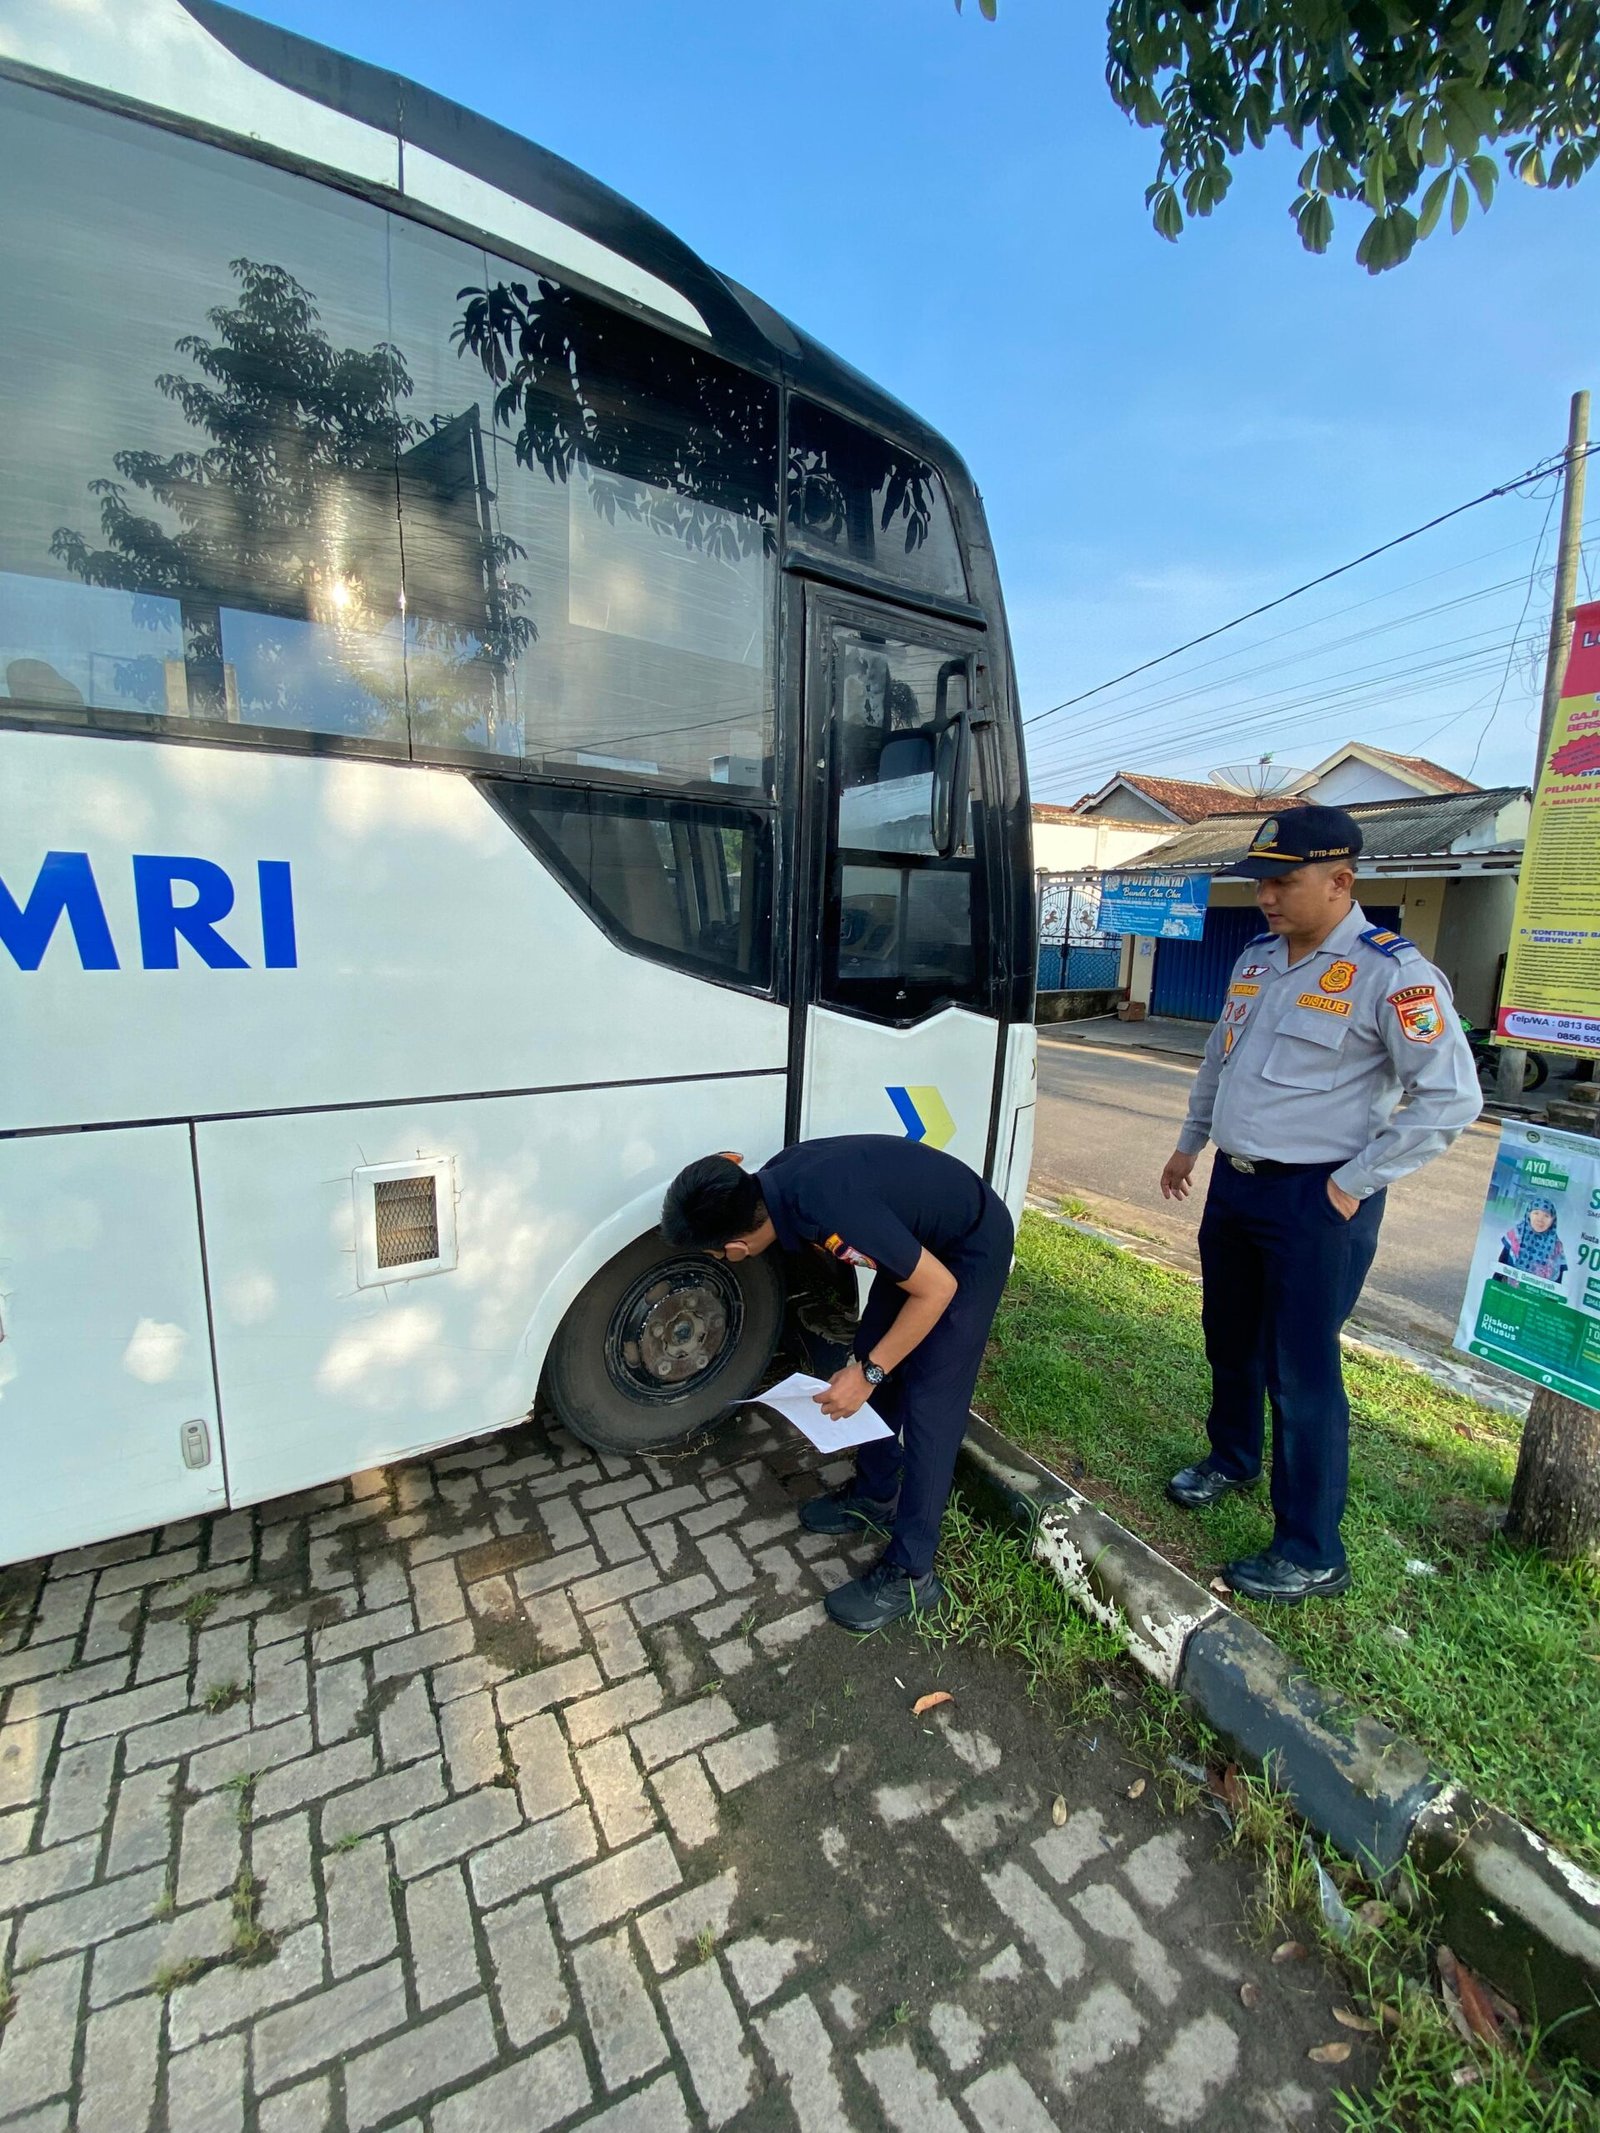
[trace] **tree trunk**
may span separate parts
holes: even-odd
[[[1600,1412],[1542,1388],[1535,1393],[1523,1435],[1506,1530],[1507,1537],[1519,1545],[1537,1548],[1563,1561],[1600,1560]]]
[[[1505,1535],[1515,1544],[1536,1548],[1560,1560],[1600,1562],[1600,1412],[1544,1388],[1535,1392],[1522,1438]],[[1580,1084],[1571,1091],[1568,1102],[1553,1102],[1546,1113],[1550,1124],[1595,1137],[1600,1131],[1600,1088]]]

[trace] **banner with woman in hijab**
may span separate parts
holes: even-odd
[[[1600,1140],[1507,1122],[1502,1131],[1455,1341],[1457,1348],[1600,1409]]]

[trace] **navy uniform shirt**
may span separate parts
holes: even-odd
[[[757,1181],[781,1246],[790,1250],[814,1243],[846,1264],[878,1270],[900,1283],[910,1278],[925,1247],[948,1266],[982,1223],[990,1200],[982,1181],[958,1158],[893,1135],[834,1136],[784,1149],[757,1172]]]
[[[1443,1151],[1482,1110],[1476,1069],[1444,976],[1403,936],[1372,926],[1356,904],[1318,948],[1291,966],[1285,939],[1265,934],[1249,945],[1234,967],[1223,1016],[1211,1033],[1178,1140],[1180,1151],[1197,1154],[1209,1138],[1228,1154],[1293,1163],[1333,1163],[1332,1182],[1356,1198],[1367,1198]]]

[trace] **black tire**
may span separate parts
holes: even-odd
[[[594,1276],[569,1309],[553,1341],[546,1367],[546,1386],[557,1415],[576,1437],[597,1449],[625,1453],[655,1450],[684,1441],[750,1392],[773,1355],[783,1320],[784,1290],[780,1271],[764,1257],[731,1265],[692,1251],[673,1250],[656,1234],[628,1245]]]
[[[1538,1054],[1530,1052],[1526,1056],[1524,1079],[1524,1090],[1538,1089],[1548,1078],[1549,1070],[1546,1060]]]

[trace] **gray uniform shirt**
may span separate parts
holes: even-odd
[[[1177,1146],[1197,1154],[1210,1138],[1228,1154],[1293,1163],[1336,1162],[1332,1182],[1357,1198],[1366,1198],[1442,1152],[1481,1112],[1482,1098],[1474,1063],[1443,975],[1404,937],[1373,927],[1355,905],[1318,949],[1290,966],[1286,941],[1269,935],[1250,943],[1233,968],[1224,1014],[1210,1035]]]

